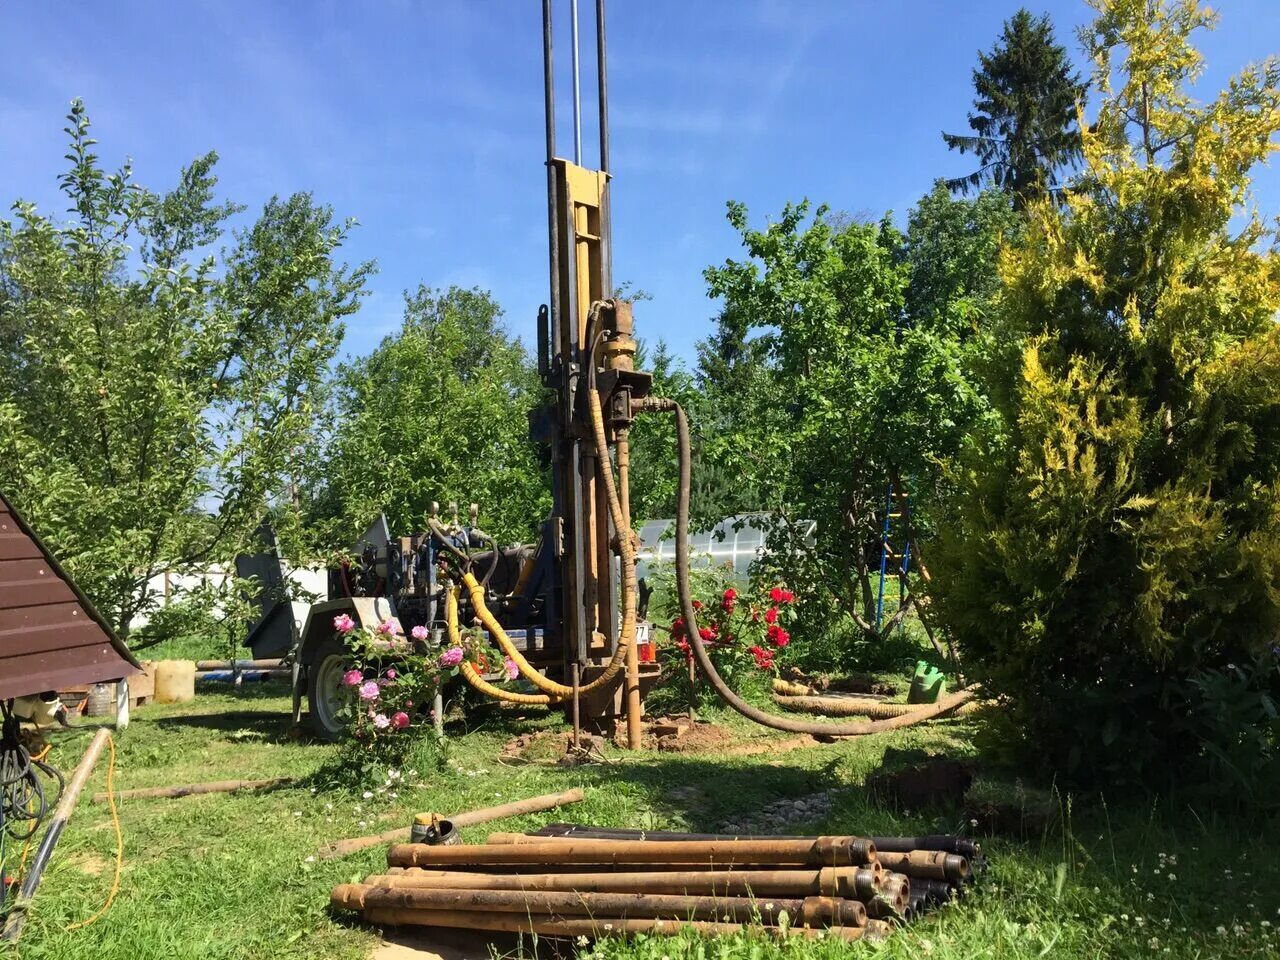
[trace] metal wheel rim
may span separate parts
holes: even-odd
[[[338,718],[338,711],[341,706],[340,688],[347,663],[345,657],[340,655],[329,655],[323,659],[316,669],[315,678],[315,704],[320,724],[324,729],[335,733],[340,732],[342,726]]]

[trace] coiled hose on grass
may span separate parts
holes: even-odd
[[[684,411],[674,400],[663,398],[648,398],[640,403],[647,410],[674,413],[676,419],[679,475],[676,528],[676,577],[681,610],[687,626],[687,633],[699,668],[718,695],[738,713],[764,726],[787,732],[838,737],[867,735],[908,727],[947,713],[972,699],[973,689],[954,693],[925,708],[900,716],[866,722],[823,723],[771,714],[743,700],[725,682],[716,669],[701,639],[689,581],[690,560],[688,531],[691,493],[691,452],[688,420]]]

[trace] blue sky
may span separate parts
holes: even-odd
[[[420,283],[490,288],[506,309],[508,327],[531,344],[537,305],[546,299],[546,228],[539,1],[535,0],[377,0],[49,2],[0,0],[0,204],[21,197],[60,212],[55,179],[64,162],[63,115],[72,96],[85,98],[105,163],[133,157],[136,180],[156,190],[169,188],[183,162],[216,148],[224,196],[257,208],[272,194],[306,190],[359,223],[345,252],[351,260],[376,259],[372,295],[348,327],[347,352],[364,353],[398,325],[402,290]],[[938,132],[964,132],[976,52],[990,48],[1014,1],[872,0],[611,0],[609,14],[615,276],[653,294],[637,315],[641,336],[665,339],[684,357],[709,330],[716,311],[701,276],[704,267],[738,254],[738,243],[723,218],[726,199],[744,200],[757,223],[803,196],[854,213],[905,212],[935,178],[967,172],[969,159],[947,152]],[[1280,0],[1221,0],[1221,27],[1199,41],[1210,62],[1202,88],[1211,93],[1238,67],[1280,50]],[[1091,12],[1081,0],[1030,3],[1033,12],[1049,12],[1076,59],[1074,30]],[[558,42],[561,154],[570,152],[568,36]],[[1271,167],[1258,180],[1260,208],[1280,214],[1280,178]],[[583,0],[585,84],[593,74],[588,0]],[[567,24],[568,0],[557,0],[560,27]]]

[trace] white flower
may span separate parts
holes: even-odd
[[[373,798],[373,793],[367,790],[362,793],[362,798],[367,800]]]
[[[1126,922],[1130,919],[1127,913],[1123,913],[1119,916],[1121,920]]]
[[[312,855],[305,858],[304,862],[311,863],[315,861],[316,857]]]
[[[392,769],[388,771],[388,776],[389,780],[396,780],[401,778],[401,774],[399,770]]]
[[[361,828],[365,828],[367,825],[367,821],[362,820],[360,821],[359,821],[357,825]]]
[[[333,803],[328,801],[325,805],[325,810],[332,810],[333,808]]]
[[[295,818],[299,818],[303,815],[301,811],[296,811],[292,814]]]
[[[1173,872],[1167,873],[1167,879],[1172,882],[1176,880],[1176,876]]]
[[[1221,936],[1225,936],[1227,932],[1226,926],[1220,925],[1216,928],[1216,932]]]
[[[584,935],[579,935],[576,941],[577,945],[581,947],[585,947],[588,943],[588,938]]]

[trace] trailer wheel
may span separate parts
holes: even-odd
[[[337,637],[329,637],[317,648],[308,673],[308,697],[311,725],[315,736],[327,740],[337,740],[343,732],[343,723],[339,716],[339,710],[342,705],[341,687],[343,674],[351,665],[351,654],[345,643]]]

